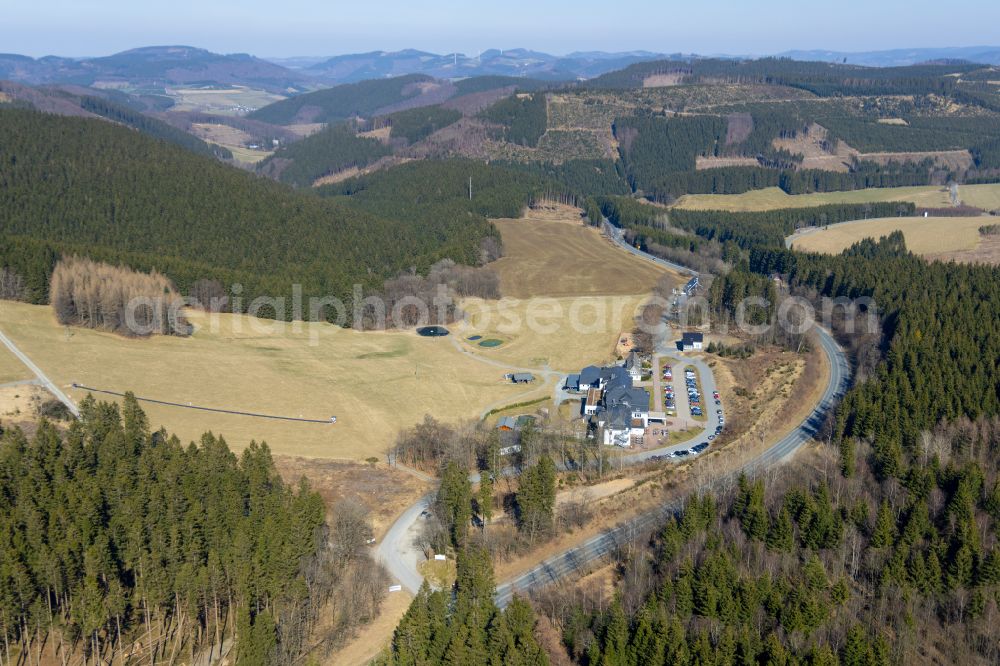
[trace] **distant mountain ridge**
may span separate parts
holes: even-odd
[[[1000,46],[976,46],[970,47],[918,48],[884,50],[860,52],[848,52],[824,50],[793,50],[778,54],[779,57],[786,57],[796,60],[834,62],[846,62],[850,64],[877,67],[905,66],[937,61],[956,61],[960,60],[987,65],[1000,65]]]
[[[668,58],[665,54],[637,51],[621,53],[581,52],[560,56],[524,49],[517,48],[507,50],[489,49],[473,56],[459,53],[439,54],[410,49],[393,52],[380,51],[334,56],[300,70],[317,78],[337,83],[354,82],[366,79],[419,73],[442,79],[450,79],[489,75],[510,76],[559,81],[588,78],[638,62]]]
[[[309,82],[307,76],[276,64],[247,54],[216,54],[204,49],[185,46],[153,46],[134,49],[107,56],[90,58],[71,58],[48,56],[36,59],[16,54],[0,54],[0,78],[36,85],[49,84],[105,85],[126,84],[134,86],[154,86],[200,84],[231,85],[246,85],[274,92],[288,93],[307,89]]]
[[[678,53],[668,54],[638,50],[619,52],[581,51],[558,56],[528,49],[489,49],[474,55],[456,53],[440,54],[414,49],[347,54],[330,57],[302,56],[283,58],[262,58],[244,53],[221,54],[190,46],[148,46],[99,57],[74,58],[51,56],[36,58],[15,54],[0,54],[0,79],[36,85],[68,84],[107,87],[127,84],[132,87],[152,87],[196,85],[239,85],[287,95],[342,84],[414,74],[446,80],[483,76],[503,76],[549,81],[566,81],[589,79],[639,63],[657,60],[696,60],[705,56]],[[825,50],[798,50],[775,54],[789,59],[847,63],[868,66],[896,66],[938,61],[962,60],[989,65],[1000,65],[1000,46],[922,48],[856,52]],[[746,59],[759,56],[719,55],[715,58]]]

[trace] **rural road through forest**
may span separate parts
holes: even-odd
[[[620,545],[653,528],[678,509],[680,503],[672,502],[658,509],[629,520],[551,558],[510,580],[501,582],[496,589],[496,603],[504,608],[515,593],[528,591],[553,582],[611,553]],[[736,473],[750,471],[778,464],[790,457],[804,444],[816,436],[824,421],[848,387],[850,380],[850,365],[844,352],[827,330],[816,326],[819,342],[830,366],[830,376],[821,398],[807,417],[790,433],[773,444],[757,457],[740,468]],[[377,548],[377,556],[399,583],[412,592],[416,592],[423,581],[416,568],[420,556],[412,542],[417,521],[433,499],[433,495],[426,495],[404,512],[391,527]],[[629,252],[676,270],[692,271],[650,255],[625,243],[613,227],[607,231],[612,240]],[[641,452],[627,456],[627,462],[633,464],[676,449],[690,447],[689,442],[662,449]],[[710,395],[714,387],[711,371],[698,359],[687,361],[696,366],[702,379],[704,393]],[[703,437],[715,423],[710,412]]]
[[[623,523],[589,539],[585,542],[547,560],[511,580],[503,582],[496,589],[496,602],[501,607],[505,607],[515,593],[524,593],[553,582],[613,552],[619,545],[630,542],[634,537],[643,535],[660,524],[681,506],[677,501]],[[741,468],[737,472],[746,472],[781,463],[817,434],[827,415],[847,388],[850,378],[850,367],[844,352],[826,330],[817,327],[822,348],[829,361],[831,370],[828,383],[821,398],[810,414],[798,427]]]

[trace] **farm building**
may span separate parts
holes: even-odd
[[[580,391],[580,374],[571,374],[567,376],[564,386],[565,390],[576,391]]]
[[[529,383],[534,381],[534,376],[530,373],[515,373],[511,375],[511,379],[513,383]]]
[[[510,416],[503,416],[498,419],[496,429],[505,432],[515,432],[519,431],[525,427],[534,423],[536,419],[531,415],[521,415],[516,417]]]
[[[703,347],[703,334],[699,332],[694,333],[690,332],[685,332],[682,337],[678,347],[683,351],[701,350]]]

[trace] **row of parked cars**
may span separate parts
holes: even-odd
[[[664,390],[664,394],[663,398],[665,411],[670,416],[676,416],[676,406],[674,390],[672,384],[667,384]],[[662,377],[664,381],[671,381],[673,378],[672,369],[670,365],[664,365]]]
[[[661,455],[653,456],[652,460],[659,460],[673,458],[681,458],[700,453],[707,449],[712,441],[723,432],[725,423],[724,414],[721,408],[721,397],[718,391],[713,391],[713,398],[717,407],[716,413],[717,417],[717,423],[713,434],[709,435],[706,440],[689,448]]]
[[[692,416],[700,416],[703,414],[701,406],[701,397],[698,390],[696,374],[692,369],[685,370],[685,380],[688,393],[689,403],[690,409]]]

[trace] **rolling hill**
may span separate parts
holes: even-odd
[[[64,87],[34,87],[7,81],[0,81],[0,93],[8,99],[8,103],[62,116],[100,118],[135,129],[149,136],[175,144],[199,155],[228,159],[233,156],[227,149],[209,144],[187,132],[150,115],[145,114],[136,109],[131,98],[123,95],[124,103],[117,101],[118,97],[99,90],[70,86]]]
[[[419,73],[437,78],[449,79],[486,76],[503,76],[542,79],[548,81],[567,81],[591,77],[638,62],[666,57],[661,54],[639,51],[619,53],[581,52],[560,56],[524,49],[489,49],[474,56],[456,53],[438,54],[411,49],[392,52],[380,51],[336,56],[308,66],[301,70],[314,77],[332,82],[342,83]]]
[[[426,75],[414,74],[387,79],[380,79],[342,85],[297,96],[268,105],[249,114],[248,118],[281,125],[300,123],[329,123],[357,116],[364,117],[401,109],[402,105],[422,106],[439,103],[454,95],[454,88],[448,83],[436,81]]]
[[[480,240],[494,232],[484,217],[441,216],[409,221],[406,217],[391,219],[370,213],[343,200],[327,200],[291,189],[114,124],[87,118],[69,118],[20,109],[0,109],[0,213],[0,264],[24,276],[34,302],[46,302],[48,273],[59,254],[74,253],[143,270],[157,269],[170,277],[185,294],[197,280],[212,279],[226,285],[243,284],[244,304],[258,296],[290,296],[293,283],[302,285],[303,296],[338,296],[349,302],[354,284],[377,288],[384,279],[412,266],[422,269],[445,256],[465,263],[478,260]]]
[[[302,91],[308,88],[308,77],[268,61],[246,54],[218,54],[202,49],[186,46],[151,46],[126,51],[108,56],[92,58],[69,58],[49,56],[36,59],[14,54],[0,54],[0,79],[8,79],[33,84],[71,83],[89,86],[99,82],[108,84],[123,83],[138,87],[150,86],[202,84],[215,85],[244,85],[274,92]]]

